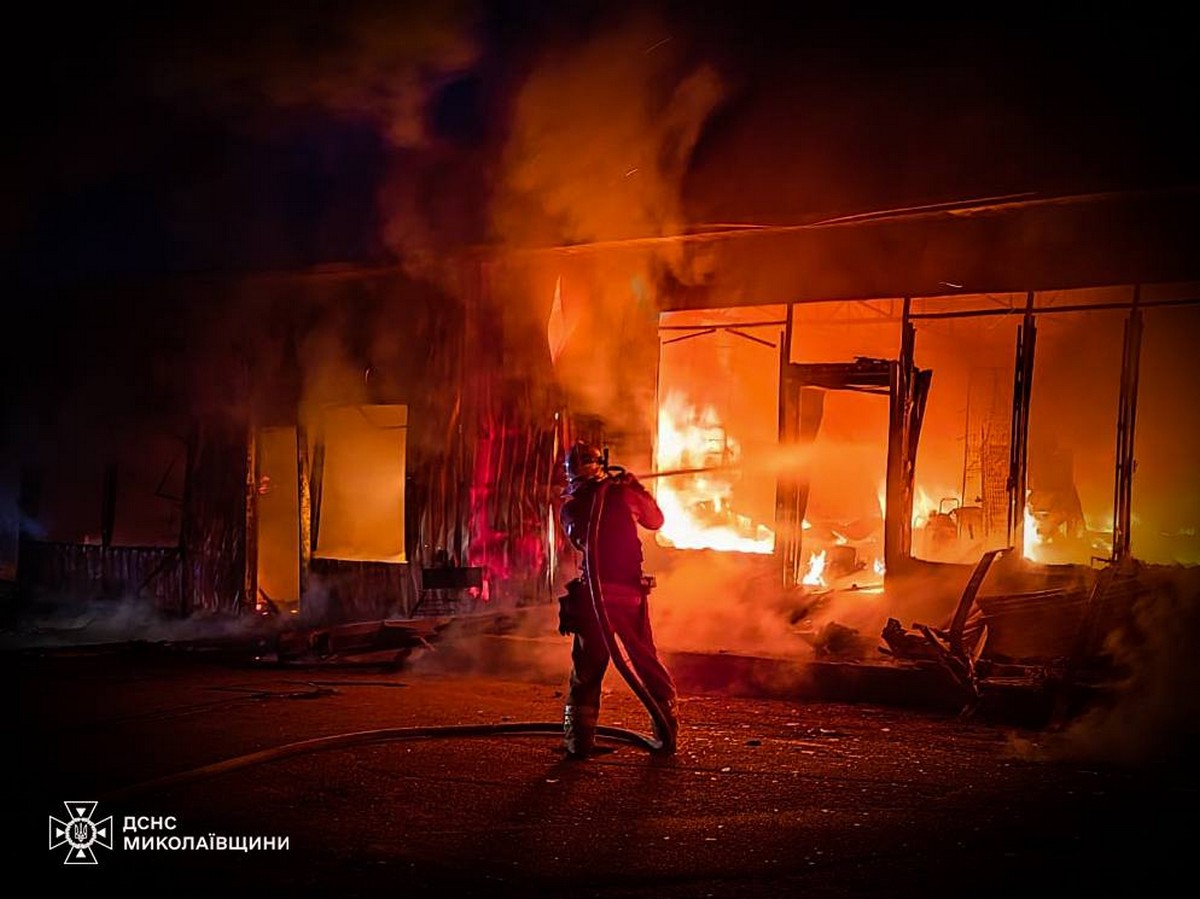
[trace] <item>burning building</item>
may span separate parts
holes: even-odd
[[[1185,335],[1195,332],[1195,287],[1171,251],[1194,197],[1187,194],[987,203],[758,232],[722,231],[681,235],[671,243],[696,276],[688,286],[663,275],[653,240],[455,258],[462,286],[453,304],[394,269],[347,268],[222,284],[243,312],[244,337],[223,347],[190,347],[205,362],[166,367],[158,355],[147,388],[164,411],[159,432],[126,431],[118,418],[103,445],[63,446],[25,462],[19,542],[10,528],[8,572],[27,586],[99,597],[140,596],[171,612],[272,610],[343,621],[496,608],[549,601],[571,565],[554,521],[562,448],[578,433],[610,444],[626,466],[650,478],[668,521],[656,540],[665,607],[684,559],[728,554],[746,569],[733,577],[771,606],[849,592],[877,612],[884,593],[904,616],[939,620],[949,612],[963,577],[922,584],[904,607],[902,584],[917,571],[968,570],[987,551],[1012,546],[1014,557],[1060,572],[1136,560],[1165,565],[1197,565],[1191,456],[1197,426],[1168,396],[1191,376]],[[213,290],[213,284],[175,284],[169,290]],[[1038,246],[1030,234],[1053,233],[1053,244]],[[540,297],[540,303],[512,303],[518,293]]]
[[[619,409],[615,441],[639,471],[650,472],[668,521],[654,542],[663,604],[677,609],[678,645],[709,643],[706,617],[718,619],[721,646],[788,647],[763,634],[761,617],[774,612],[819,640],[822,626],[843,622],[872,634],[893,619],[949,625],[956,610],[992,620],[992,649],[1044,663],[1069,657],[1084,620],[1105,605],[1096,573],[1148,564],[1168,573],[1197,565],[1193,517],[1197,485],[1178,448],[1196,443],[1196,422],[1185,412],[1162,421],[1165,367],[1184,380],[1192,376],[1186,345],[1196,331],[1195,288],[1183,248],[1189,199],[1186,193],[991,201],[777,229],[712,231],[680,237],[681,266],[695,277],[661,292],[657,316],[641,315],[641,344],[656,352],[639,385],[589,382],[583,373],[609,371],[636,382],[639,337],[627,318],[583,325],[583,334],[616,330],[621,364],[604,360],[604,337],[586,336],[574,372],[559,363],[585,410]],[[625,260],[612,280],[629,286],[627,316],[638,317],[639,246],[627,243],[546,253],[555,281],[552,326],[586,294],[587,274]],[[1026,630],[1021,647],[1004,650],[999,634]],[[1128,585],[1111,603],[1135,603],[1137,590]],[[985,589],[971,580],[998,560]],[[1147,436],[1146,427],[1172,434],[1167,442]],[[1136,270],[1160,272],[1148,282],[1134,276]],[[1144,483],[1134,474],[1154,467]]]

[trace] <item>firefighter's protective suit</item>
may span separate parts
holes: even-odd
[[[609,476],[599,465],[600,453],[586,444],[575,444],[567,456],[568,487],[560,514],[561,523],[572,544],[584,554],[582,578],[572,583],[564,602],[562,628],[572,633],[572,667],[564,713],[564,747],[571,756],[582,757],[593,751],[600,706],[602,682],[611,659],[590,593],[588,564],[596,565],[606,615],[627,656],[630,665],[664,715],[669,733],[657,733],[664,753],[674,753],[677,733],[676,688],[672,677],[658,655],[647,610],[650,579],[643,576],[643,555],[638,526],[655,531],[663,525],[663,513],[654,498],[634,476],[624,473]],[[598,559],[588,559],[589,530],[593,507],[601,482],[608,480],[596,543]]]

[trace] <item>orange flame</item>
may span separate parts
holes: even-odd
[[[680,392],[674,391],[666,396],[659,410],[656,467],[658,471],[699,468],[716,468],[721,470],[663,478],[657,485],[657,499],[664,513],[665,522],[657,537],[659,544],[684,549],[703,549],[768,554],[774,549],[774,531],[762,524],[754,522],[736,508],[735,486],[737,474],[735,468],[741,456],[741,446],[727,433],[713,405],[698,409]]]
[[[826,561],[826,550],[820,550],[822,551],[810,553],[808,565],[808,569],[802,579],[802,584],[810,586],[826,586],[826,582],[824,578],[824,572]]]
[[[1023,511],[1024,524],[1023,531],[1023,542],[1022,551],[1023,557],[1031,561],[1043,561],[1040,557],[1039,547],[1044,543],[1039,533],[1036,521],[1027,503]]]

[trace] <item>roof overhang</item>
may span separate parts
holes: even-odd
[[[662,311],[815,301],[1026,292],[1200,280],[1200,254],[1195,237],[1200,219],[1200,188],[1167,191],[988,201],[872,214],[800,225],[715,230],[683,236],[685,268],[704,275],[684,280],[660,299]]]

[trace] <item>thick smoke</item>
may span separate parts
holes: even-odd
[[[679,191],[699,132],[721,95],[721,82],[712,68],[686,65],[666,24],[649,17],[640,17],[618,23],[586,43],[552,47],[543,54],[518,93],[502,164],[501,185],[492,211],[496,237],[513,246],[569,245],[678,234],[684,224]]]
[[[779,584],[778,568],[771,556],[760,560],[738,554],[717,552],[683,552],[650,557],[658,586],[651,596],[652,616],[659,644],[678,651],[718,651],[793,658],[807,653],[809,646],[797,635],[792,615],[798,608],[787,603]]]
[[[723,94],[716,70],[693,57],[681,30],[652,14],[635,11],[615,16],[600,30],[544,30],[515,50],[489,33],[483,7],[457,2],[432,7],[354,3],[335,16],[292,10],[286,16],[250,15],[231,33],[220,17],[164,39],[153,85],[162,96],[195,103],[254,135],[282,125],[278,117],[311,108],[376,129],[387,147],[376,199],[380,241],[413,277],[468,303],[475,288],[462,274],[462,253],[474,244],[490,244],[503,250],[550,249],[525,275],[489,287],[503,308],[510,361],[520,366],[523,354],[546,354],[530,335],[544,332],[553,293],[542,278],[563,261],[551,248],[678,235],[685,225],[680,191],[700,132]],[[586,274],[587,295],[580,294],[581,279],[568,276],[565,294],[583,320],[579,336],[563,357],[558,375],[573,398],[573,412],[600,417],[617,433],[639,430],[652,420],[650,393],[635,374],[654,370],[656,293],[665,273],[687,281],[679,243],[670,240],[634,251]],[[335,346],[308,375],[311,402],[320,402],[327,385],[352,384],[363,375],[354,357],[339,375]]]
[[[332,14],[319,6],[272,9],[270,4],[230,11],[216,7],[159,35],[151,51],[152,88],[158,95],[176,102],[188,101],[250,132],[279,124],[268,116],[271,109],[320,108],[343,118],[373,123],[394,147],[417,148],[430,146],[427,111],[431,93],[448,78],[467,69],[478,59],[479,50],[473,28],[478,10],[476,3],[450,1],[436,4],[366,2],[351,0]]]
[[[552,298],[549,286],[561,280],[564,311],[578,323],[556,372],[578,413],[601,417],[612,432],[635,431],[653,422],[652,397],[644,378],[656,365],[655,309],[664,272],[679,274],[680,245],[670,240],[639,244],[635,241],[675,236],[684,229],[680,190],[700,130],[721,97],[722,87],[714,69],[689,61],[667,24],[649,15],[636,15],[615,23],[586,41],[546,47],[517,92],[498,169],[490,216],[493,238],[509,251],[609,243],[626,249],[605,254],[545,252],[533,257],[532,274],[551,273],[550,282],[532,297],[531,322],[544,330]]]

